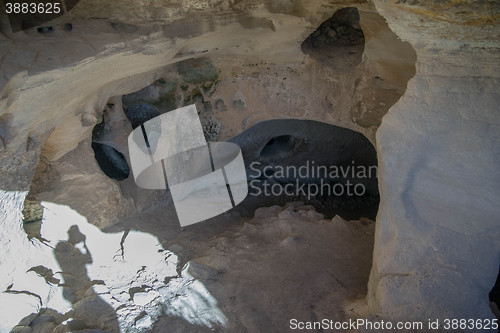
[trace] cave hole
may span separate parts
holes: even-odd
[[[94,152],[95,158],[99,166],[106,176],[115,180],[121,181],[129,177],[130,169],[128,164],[123,154],[114,148],[106,144],[96,142],[92,142],[92,148]]]
[[[112,129],[113,125],[111,118],[110,112],[113,113],[114,109],[114,103],[109,102],[104,109],[102,115],[102,120],[94,126],[92,133],[92,140],[91,147],[93,150],[95,158],[100,168],[106,176],[112,179],[120,181],[128,178],[130,173],[130,168],[124,155],[114,147],[112,147],[113,143]]]
[[[365,43],[365,37],[360,25],[360,15],[356,7],[346,7],[338,10],[328,19],[321,24],[301,45],[302,51],[324,65],[334,67],[339,70],[346,70],[351,69],[358,65],[361,61]]]
[[[54,30],[52,26],[45,26],[43,27],[38,27],[37,29],[38,33],[43,34],[48,34],[53,32]]]
[[[241,147],[246,168],[249,186],[249,194],[242,204],[242,214],[250,215],[259,207],[284,204],[294,201],[302,201],[313,206],[328,217],[339,215],[345,219],[358,219],[364,217],[375,219],[378,208],[379,198],[377,174],[377,158],[374,146],[363,134],[349,129],[317,121],[292,119],[275,119],[258,123],[230,140]],[[353,191],[356,184],[358,192]]]
[[[160,115],[160,111],[155,107],[145,102],[135,103],[126,107],[125,107],[124,111],[127,118],[131,124],[133,129],[137,128],[146,122]]]
[[[279,155],[287,154],[293,151],[295,143],[295,138],[290,135],[280,135],[282,136],[277,136],[270,139],[261,150],[260,155],[261,158],[271,157]]]

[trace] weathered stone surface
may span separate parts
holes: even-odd
[[[305,10],[275,11],[277,5],[265,6],[259,12],[259,1],[254,3],[190,5],[184,3],[173,6],[142,6],[128,2],[126,11],[112,11],[103,8],[100,2],[91,0],[79,5],[60,22],[62,18],[55,19],[54,26],[67,24],[68,20],[74,19],[72,32],[54,29],[53,38],[40,40],[39,34],[33,35],[30,30],[21,38],[8,33],[1,43],[9,47],[2,48],[2,80],[0,86],[4,87],[3,102],[0,111],[0,131],[4,148],[0,153],[0,168],[6,176],[1,179],[2,188],[16,189],[28,189],[42,144],[44,157],[53,162],[73,149],[90,134],[93,125],[102,118],[102,112],[111,97],[136,91],[155,81],[166,65],[178,63],[180,76],[193,83],[200,83],[205,90],[210,91],[214,80],[220,81],[217,88],[227,107],[232,107],[232,98],[238,90],[244,94],[246,111],[222,120],[216,117],[222,124],[221,138],[228,138],[260,120],[286,116],[321,120],[359,130],[374,141],[374,128],[365,129],[353,123],[348,111],[352,87],[352,75],[339,78],[334,71],[325,70],[314,61],[303,57],[299,44],[322,22],[343,5],[322,6],[316,1],[303,2],[297,7]],[[272,22],[274,29],[240,23],[242,9],[257,22],[262,19]],[[40,133],[40,146],[29,152],[24,152],[30,132],[34,129]],[[360,3],[358,7],[363,26],[363,11],[374,12],[370,4]],[[175,103],[167,92],[164,107],[172,108]],[[316,82],[304,91],[303,84],[309,80]],[[88,22],[85,18],[106,17]],[[136,29],[116,29],[135,25]],[[225,19],[213,19],[221,13]],[[29,75],[21,71],[30,69]],[[151,28],[151,22],[159,22]]]
[[[24,204],[22,213],[23,215],[23,222],[26,223],[30,223],[40,221],[42,220],[43,212],[43,206],[39,203],[41,202],[26,200]]]
[[[378,216],[373,268],[370,280],[369,302],[374,310],[392,319],[457,318],[494,318],[489,306],[488,294],[497,278],[500,229],[498,222],[500,193],[497,155],[500,150],[500,118],[498,114],[500,63],[499,45],[488,31],[498,31],[498,19],[492,14],[499,11],[498,4],[475,1],[471,10],[465,3],[439,2],[417,2],[410,4],[375,1],[377,8],[387,19],[395,33],[412,44],[417,52],[417,71],[403,97],[390,109],[377,133],[377,148],[379,159],[379,180],[382,195]],[[407,28],[416,24],[422,27],[417,30]]]

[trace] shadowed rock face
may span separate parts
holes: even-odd
[[[357,8],[353,7],[346,7],[336,11],[333,16],[321,24],[301,45],[302,51],[325,65],[334,67],[338,70],[345,71],[353,68],[361,62],[365,41],[364,35],[359,22],[360,16]]]
[[[125,110],[126,117],[130,120],[133,130],[147,121],[156,117],[160,115],[159,111],[151,105],[144,103],[135,104],[128,106]]]
[[[339,46],[351,46],[360,44],[364,44],[364,35],[359,24],[360,16],[357,8],[353,7],[346,7],[335,12],[331,18],[322,23],[318,29],[306,39],[304,43],[316,48],[318,48],[329,45]]]
[[[387,317],[395,319],[407,319],[410,312],[413,318],[473,318],[494,319],[488,297],[498,275],[500,244],[499,206],[500,196],[498,165],[500,119],[498,113],[500,66],[498,39],[493,41],[491,31],[498,31],[500,3],[488,1],[402,1],[394,2],[374,0],[377,9],[386,19],[396,34],[413,45],[417,55],[416,73],[405,93],[384,118],[377,134],[377,149],[379,160],[379,182],[381,189],[381,204],[377,217],[377,231],[370,285],[369,301],[372,308]]]

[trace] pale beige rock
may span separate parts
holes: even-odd
[[[101,1],[81,1],[68,16],[54,20],[55,32],[49,37],[41,36],[34,31],[6,34],[2,56],[5,60],[0,69],[8,81],[0,82],[3,89],[0,105],[0,131],[4,148],[0,153],[0,167],[5,176],[0,181],[3,188],[27,190],[40,150],[45,158],[53,162],[75,148],[79,143],[90,135],[92,127],[102,116],[102,111],[111,97],[126,94],[145,87],[161,74],[162,69],[169,64],[191,57],[210,56],[221,73],[218,93],[231,108],[233,96],[244,95],[245,105],[244,112],[233,112],[217,118],[225,129],[220,139],[231,137],[259,121],[272,118],[299,118],[323,121],[361,131],[374,143],[375,127],[352,123],[350,96],[354,93],[353,77],[348,73],[341,76],[304,55],[300,48],[301,42],[324,20],[343,4],[323,6],[320,1],[301,2],[300,10],[286,11],[275,10],[282,5],[257,6],[259,2],[233,4],[221,3],[201,6],[206,9],[201,16],[198,7],[177,3],[165,6],[145,6],[123,1],[107,7]],[[362,3],[357,6],[361,11],[363,29],[381,28],[381,18],[374,19],[373,7]],[[242,24],[240,12],[244,8],[253,21],[265,20],[271,22],[274,28]],[[30,134],[38,134],[40,144],[28,151],[24,150]],[[60,31],[59,25],[72,19],[74,29],[70,32]],[[393,41],[387,41],[387,48],[406,48]],[[225,20],[214,19],[212,13],[225,14]],[[137,25],[137,29],[121,29],[125,24]],[[258,68],[245,67],[249,64],[258,63]],[[374,67],[364,60],[363,68]],[[97,16],[108,20],[89,19]],[[255,78],[256,69],[262,79]],[[127,6],[127,10],[118,10],[122,6]],[[358,89],[366,90],[366,84]]]
[[[404,95],[389,111],[377,133],[377,148],[379,159],[379,186],[381,190],[381,200],[378,214],[373,266],[370,281],[369,301],[373,310],[391,319],[466,318],[494,318],[489,306],[488,295],[497,278],[500,229],[498,221],[500,196],[497,155],[500,150],[500,119],[498,115],[500,64],[499,43],[493,36],[499,32],[498,18],[492,14],[492,9],[498,10],[498,3],[470,2],[419,2],[413,5],[376,0],[376,7],[387,18],[392,29],[403,39],[411,43],[417,52],[417,72]]]

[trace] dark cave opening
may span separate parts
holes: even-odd
[[[135,103],[125,108],[124,112],[131,124],[133,129],[134,129],[143,124],[147,121],[156,117],[160,115],[160,111],[156,108],[148,103],[143,102],[141,103]]]
[[[52,26],[47,26],[43,27],[39,27],[38,26],[37,31],[42,34],[47,34],[52,33],[54,29],[53,28]]]
[[[318,61],[324,65],[334,67],[339,70],[348,70],[353,68],[361,62],[364,49],[365,41],[364,34],[359,23],[360,19],[360,15],[356,7],[346,7],[338,10],[327,20],[322,23],[301,45],[302,51]]]
[[[271,138],[262,149],[260,153],[261,158],[265,158],[280,155],[282,156],[293,152],[295,144],[295,138],[290,135],[284,135],[275,137]]]
[[[96,142],[92,142],[92,148],[94,152],[95,158],[99,166],[106,176],[119,181],[123,180],[129,177],[130,169],[128,164],[123,154],[118,151],[112,147],[108,145],[101,143]]]
[[[242,215],[252,215],[256,208],[264,206],[281,205],[293,201],[302,201],[307,204],[311,204],[328,217],[339,215],[345,219],[358,219],[364,217],[375,219],[378,208],[379,199],[377,175],[377,158],[375,149],[369,140],[360,133],[352,130],[316,121],[291,119],[281,120],[276,119],[261,122],[230,140],[241,147],[246,167],[249,186],[249,195],[241,205]]]
[[[92,132],[92,141],[91,146],[94,152],[94,156],[100,168],[106,176],[112,179],[120,181],[127,179],[130,174],[130,168],[124,155],[119,151],[111,146],[107,135],[111,130],[109,122],[109,112],[113,111],[114,107],[114,103],[108,103],[103,111],[102,121],[95,125]],[[132,125],[136,124],[131,121]],[[138,123],[138,126],[142,123]]]

